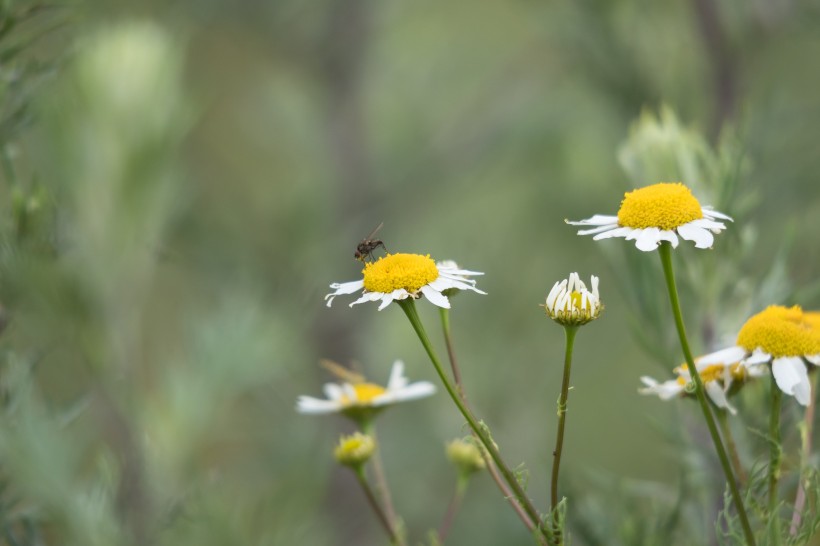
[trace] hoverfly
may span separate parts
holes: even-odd
[[[388,252],[382,240],[373,238],[378,231],[383,227],[383,221],[367,236],[358,244],[354,254],[354,258],[364,263],[368,257],[372,259],[371,253],[381,246],[385,252]]]
[[[328,359],[320,359],[320,365],[326,370],[339,379],[347,383],[356,384],[360,384],[365,382],[365,379],[363,375],[336,362]]]

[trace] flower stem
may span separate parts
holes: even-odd
[[[731,429],[728,420],[728,411],[719,407],[716,411],[718,423],[720,427],[721,433],[727,447],[733,468],[740,485],[746,482],[746,474],[740,459]]]
[[[454,493],[448,506],[447,511],[438,532],[438,542],[443,545],[448,535],[456,514],[461,506],[470,477],[459,471]]]
[[[366,477],[363,465],[353,469],[354,473],[365,494],[369,504],[377,516],[380,522],[389,536],[391,544],[396,545],[400,545],[400,540],[394,526],[393,526],[380,506]]]
[[[553,460],[551,486],[551,509],[553,516],[553,524],[557,526],[557,515],[556,511],[558,504],[558,485],[559,469],[561,460],[566,419],[568,394],[569,390],[570,374],[574,341],[578,326],[564,326],[566,345],[562,384],[558,405],[558,425],[555,448],[553,452]],[[559,530],[555,528],[555,544],[560,545],[562,541]]]
[[[806,503],[806,493],[804,483],[802,477],[802,472],[810,458],[813,435],[813,426],[816,403],[817,383],[817,379],[819,374],[815,372],[809,375],[811,388],[810,393],[810,400],[805,412],[804,422],[801,432],[802,447],[801,454],[800,476],[796,498],[794,504],[794,510],[790,530],[790,536],[796,536],[802,519],[802,513]]]
[[[705,419],[722,467],[730,488],[731,493],[743,530],[748,546],[755,546],[756,542],[751,528],[743,501],[725,449],[720,438],[715,421],[706,398],[702,379],[696,367],[686,334],[675,280],[671,255],[671,245],[668,241],[664,241],[660,244],[659,251],[676,326],[682,350],[686,360],[687,366],[696,385],[696,395]]]
[[[397,518],[393,504],[392,497],[386,477],[382,458],[377,448],[371,459],[373,466],[373,470],[375,477],[375,486],[384,506],[384,514],[393,529],[397,529]],[[371,437],[378,443],[376,432],[375,424],[373,419],[366,419],[361,421],[361,427],[363,432]],[[404,544],[400,538],[399,544]]]
[[[520,504],[533,522],[538,522],[538,527],[543,535],[547,537],[547,530],[540,525],[540,516],[513,473],[503,460],[498,449],[486,430],[481,426],[462,401],[452,383],[445,373],[422,324],[413,299],[409,298],[398,302],[406,314],[429,357],[447,392],[473,431],[487,450]]]
[[[771,546],[780,545],[780,519],[777,513],[778,497],[778,483],[780,472],[781,455],[780,434],[780,419],[782,392],[777,385],[773,373],[771,379],[771,407],[769,431],[770,451],[770,460],[768,472],[768,509],[770,521],[769,528],[771,532]]]
[[[497,486],[524,524],[531,532],[535,530],[538,524],[538,521],[533,522],[517,501],[511,490],[500,475],[496,466],[485,450],[481,450],[482,457],[485,461],[489,474]],[[439,308],[445,342],[457,391],[463,403],[470,413],[474,414],[472,409],[469,404],[461,379],[460,373],[455,354],[452,338],[449,319],[449,310],[444,308]],[[477,436],[473,431],[473,436],[478,440]]]
[[[449,309],[443,308],[439,308],[443,331],[449,360],[453,374],[453,378],[456,386],[457,387],[462,398],[466,402],[466,396],[463,389],[460,372],[455,355],[454,348],[452,341],[449,317]]]

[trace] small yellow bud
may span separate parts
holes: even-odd
[[[374,438],[356,431],[354,434],[341,437],[339,443],[334,450],[334,456],[339,463],[346,466],[354,467],[358,467],[367,462],[376,450],[376,443]]]
[[[457,466],[460,472],[468,475],[485,468],[485,461],[478,446],[470,439],[455,439],[446,446],[447,457],[453,464]]]

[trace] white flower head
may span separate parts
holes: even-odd
[[[375,262],[365,264],[362,280],[343,283],[334,283],[329,286],[335,291],[325,296],[329,308],[336,296],[350,294],[363,290],[361,297],[349,305],[351,306],[370,301],[381,301],[378,310],[383,309],[393,302],[410,298],[417,299],[423,296],[436,306],[449,309],[450,303],[447,294],[453,290],[470,290],[480,294],[487,294],[475,287],[476,281],[469,277],[484,273],[460,269],[452,260],[437,263],[428,256],[413,254],[389,254]]]
[[[621,236],[627,240],[634,240],[637,248],[643,251],[653,251],[664,241],[670,242],[675,249],[679,243],[679,237],[694,242],[696,247],[704,249],[711,248],[714,240],[713,234],[721,232],[727,226],[718,220],[733,221],[730,217],[707,206],[701,206],[689,188],[680,183],[658,183],[626,193],[619,210],[617,216],[599,215],[580,221],[565,221],[569,224],[581,226],[594,226],[590,229],[579,230],[578,235],[594,235],[593,239],[598,240]]]
[[[765,374],[765,370],[747,369],[742,366],[734,353],[724,351],[710,354],[695,360],[695,365],[703,382],[705,392],[713,403],[718,407],[727,410],[734,415],[737,410],[729,403],[728,394],[736,390],[749,378]],[[640,394],[656,395],[662,400],[668,400],[682,396],[693,396],[696,387],[687,365],[683,364],[672,371],[677,375],[675,379],[659,382],[653,378],[646,376],[639,378],[645,387],[639,390]]]
[[[577,273],[571,273],[568,278],[555,283],[548,295],[544,306],[547,314],[550,318],[565,326],[577,326],[585,324],[597,318],[603,309],[598,290],[599,278],[591,275],[591,291],[589,291]]]
[[[754,373],[768,373],[769,367],[779,389],[785,393],[796,398],[799,404],[807,407],[811,398],[811,384],[808,377],[807,364],[820,365],[820,323],[817,319],[817,313],[806,313],[798,306],[788,308],[781,306],[772,306],[751,317],[742,327],[737,338],[737,345],[702,357],[702,361],[708,364],[722,358],[729,358],[740,362],[745,368]]]
[[[362,419],[371,417],[389,405],[431,396],[437,390],[432,383],[425,381],[410,383],[404,373],[404,363],[398,359],[393,365],[386,387],[364,381],[346,382],[340,384],[328,383],[324,385],[324,392],[327,398],[323,399],[303,395],[298,397],[296,407],[298,412],[308,414],[342,413],[358,421]]]

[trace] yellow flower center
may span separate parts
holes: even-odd
[[[356,395],[356,400],[351,400],[345,395],[341,396],[341,401],[344,406],[357,405],[371,405],[374,399],[387,391],[384,388],[378,385],[370,383],[359,383],[352,386]]]
[[[363,271],[364,279],[364,288],[370,292],[389,293],[398,289],[404,289],[411,293],[417,292],[421,287],[426,285],[438,278],[439,273],[434,261],[430,257],[414,254],[389,254],[374,263],[367,263]]]
[[[712,381],[724,379],[725,367],[723,364],[716,364],[714,365],[710,365],[699,371],[702,381],[705,383]],[[683,376],[678,376],[677,381],[680,385],[684,385],[688,382]],[[684,370],[688,370],[688,364],[682,364],[678,370],[679,371]],[[733,375],[737,376],[735,372],[737,368],[737,364],[735,364],[732,369]]]
[[[749,351],[759,348],[769,354],[774,358],[820,354],[820,329],[811,315],[807,317],[799,306],[788,308],[781,306],[771,306],[750,318],[740,330],[737,340],[738,345]]]
[[[697,219],[704,218],[701,205],[688,188],[681,183],[659,183],[626,193],[618,212],[618,223],[622,226],[640,229],[654,227],[664,230],[670,230]]]

